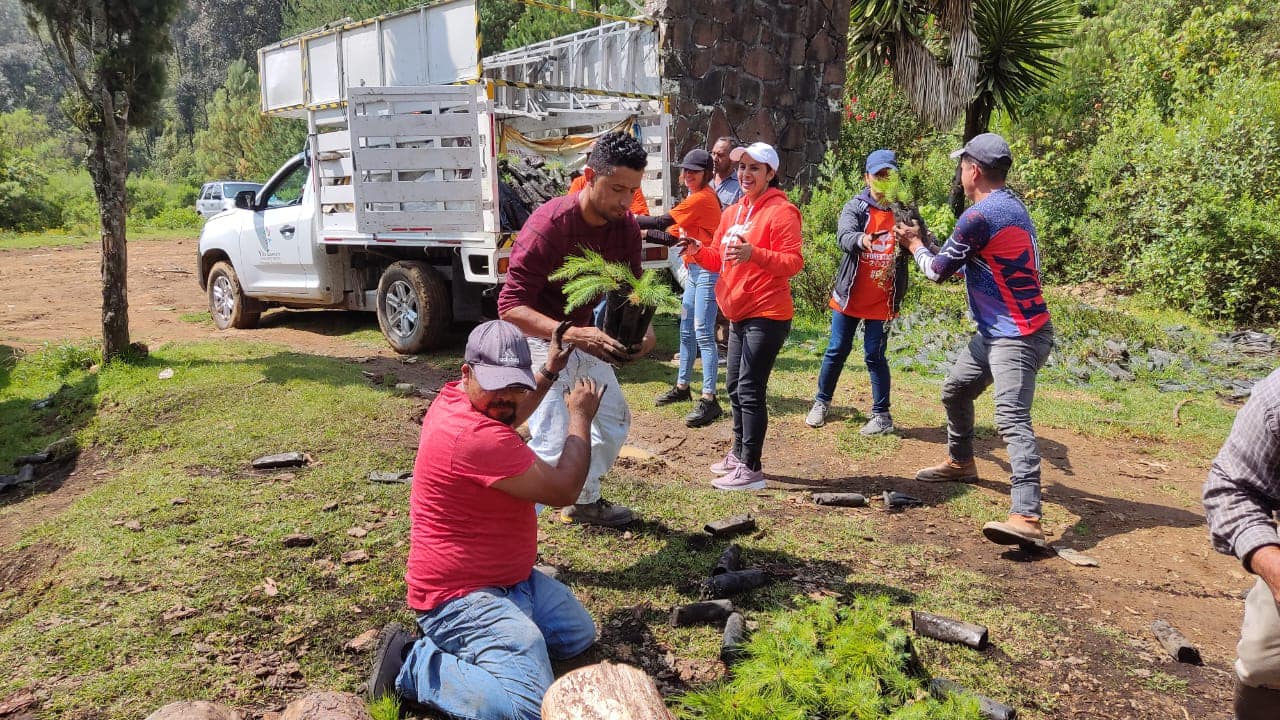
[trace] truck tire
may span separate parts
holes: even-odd
[[[437,347],[448,328],[452,317],[449,290],[442,276],[433,268],[421,262],[399,261],[389,266],[381,276],[377,294],[377,318],[381,330],[391,347],[400,354],[414,354]]]
[[[257,327],[261,312],[259,304],[244,295],[236,273],[230,264],[224,261],[218,261],[210,270],[207,283],[210,313],[216,327],[222,331],[230,328],[245,329]]]

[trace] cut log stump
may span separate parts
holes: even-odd
[[[673,720],[653,680],[643,671],[628,665],[604,662],[574,670],[559,678],[549,689],[543,699],[541,714],[542,720]]]

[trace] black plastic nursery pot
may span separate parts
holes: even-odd
[[[631,304],[628,298],[628,291],[616,290],[606,294],[604,307],[597,320],[597,327],[629,349],[638,347],[643,340],[647,329],[657,309],[651,306],[638,306]]]

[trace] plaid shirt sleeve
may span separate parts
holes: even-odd
[[[1250,399],[1238,413],[1229,436],[1213,462],[1203,489],[1203,502],[1214,548],[1224,554],[1233,554],[1246,563],[1251,552],[1265,545],[1280,545],[1273,513],[1280,507],[1280,368],[1254,387]]]

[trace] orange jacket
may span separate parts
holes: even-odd
[[[712,240],[721,218],[721,209],[719,199],[714,190],[708,185],[692,193],[669,212],[677,224],[666,231],[670,234],[678,236],[681,229],[686,236],[695,239],[704,244],[709,244]],[[685,263],[687,265],[695,261],[690,257],[684,257]]]
[[[641,190],[638,187],[634,192],[630,209],[634,215],[648,215],[648,204]],[[572,181],[566,194],[572,194],[581,191],[586,185],[586,180],[585,175],[580,175]]]
[[[786,320],[793,318],[794,310],[789,279],[803,267],[800,212],[780,189],[768,188],[753,202],[747,197],[726,208],[710,245],[703,245],[692,258],[702,267],[721,274],[715,288],[719,308],[730,321],[740,321],[751,318]],[[726,235],[740,237],[742,242],[754,246],[748,262],[723,262]]]

